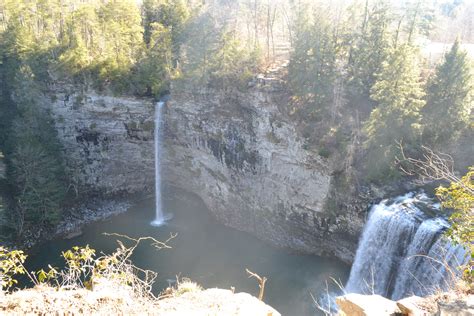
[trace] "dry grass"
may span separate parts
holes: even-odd
[[[152,314],[156,308],[156,303],[150,299],[136,296],[130,288],[124,287],[117,283],[111,283],[101,285],[99,290],[92,291],[85,289],[66,290],[44,285],[39,285],[32,289],[17,291],[7,295],[0,295],[0,314],[5,315],[99,315],[113,315],[124,314],[129,315],[148,314]]]
[[[467,301],[470,299],[472,300],[473,295],[470,291],[470,288],[464,281],[460,280],[448,291],[438,291],[432,295],[424,298],[424,300],[419,303],[419,307],[431,313],[436,313],[438,310],[438,304],[448,304],[453,303],[459,301]]]

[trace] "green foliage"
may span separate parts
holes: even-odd
[[[242,44],[232,32],[225,32],[220,34],[214,54],[212,57],[212,63],[210,69],[210,78],[212,86],[219,88],[236,88],[242,90],[246,88],[248,83],[254,74],[258,64],[258,53],[254,51],[249,51],[242,46]]]
[[[39,283],[46,283],[56,279],[59,273],[57,270],[49,265],[49,269],[50,270],[46,271],[43,269],[40,270],[36,272],[36,275]]]
[[[472,229],[474,225],[474,166],[472,166],[467,173],[457,182],[451,183],[449,187],[440,187],[436,189],[436,194],[442,203],[443,207],[451,209],[455,211],[450,218],[452,225],[448,235],[458,243],[471,243],[474,238],[474,232]]]
[[[392,165],[398,152],[400,142],[404,145],[406,151],[410,152],[416,148],[421,131],[420,118],[420,110],[424,105],[423,97],[424,93],[420,81],[416,55],[414,48],[407,44],[392,49],[388,58],[383,64],[381,72],[377,74],[377,79],[371,91],[371,97],[379,106],[373,110],[365,127],[368,139],[366,145],[370,152],[370,156],[368,160],[368,165],[374,178],[379,178],[380,174],[384,174],[386,178],[397,175]]]
[[[66,30],[62,40],[64,48],[58,59],[59,65],[62,72],[79,80],[89,75],[98,60],[100,60],[102,53],[99,46],[99,40],[101,36],[99,20],[97,15],[96,6],[89,3],[84,3],[71,13],[69,17],[65,19]]]
[[[421,74],[426,74],[426,69],[420,72],[421,56],[415,45],[431,33],[436,17],[432,6],[423,1],[412,1],[400,6],[390,1],[371,1],[359,0],[346,7],[336,6],[341,11],[324,10],[324,2],[310,5],[306,2],[298,5],[300,10],[296,12],[292,28],[293,50],[290,57],[288,80],[292,93],[291,113],[299,114],[306,137],[311,138],[310,144],[319,144],[318,152],[327,157],[328,152],[350,157],[349,164],[362,165],[363,180],[374,181],[383,181],[400,176],[394,167],[400,142],[409,155],[417,156],[421,142],[431,146],[451,140],[468,124],[472,107],[470,96],[472,92],[466,54],[459,51],[459,44],[455,44],[451,52],[446,55],[444,63],[439,65],[425,92]],[[346,137],[333,141],[333,129],[345,132]],[[359,137],[365,138],[364,146],[356,146]],[[345,147],[351,137],[353,146]],[[360,122],[364,127],[362,134],[359,128]],[[346,150],[351,150],[351,155],[346,155]]]
[[[86,245],[86,247],[82,247],[74,246],[73,248],[62,253],[63,258],[66,260],[68,270],[85,272],[87,268],[93,260],[95,254],[95,250]]]
[[[132,71],[131,78],[135,89],[134,93],[140,95],[157,96],[169,90],[169,82],[171,78],[172,68],[171,64],[172,60],[172,41],[171,32],[161,24],[157,23],[152,23],[150,26],[151,32],[149,41],[149,45],[145,52],[144,56]]]
[[[318,152],[318,153],[321,157],[328,158],[330,157],[331,153],[329,149],[325,147],[321,147]]]
[[[153,46],[152,41],[156,23],[160,24],[170,32],[170,38],[175,63],[178,58],[180,51],[181,44],[184,42],[183,33],[186,27],[186,24],[190,16],[190,7],[182,0],[143,0],[143,11],[144,42],[149,46]]]
[[[186,45],[187,59],[184,69],[186,76],[195,81],[199,81],[208,82],[210,75],[210,68],[212,64],[212,58],[215,54],[219,35],[219,32],[212,16],[208,14],[201,14],[192,19],[186,32],[195,34],[195,36],[189,36]]]
[[[391,33],[389,27],[392,20],[389,3],[385,1],[378,1],[371,8],[367,6],[361,21],[360,33],[351,34],[350,39],[350,48],[348,64],[348,85],[352,96],[359,97],[369,98],[371,90],[377,80],[376,75],[382,72],[383,64],[387,59],[389,54]]]
[[[427,88],[427,103],[423,110],[423,125],[424,123],[423,140],[431,146],[448,144],[446,143],[456,137],[463,128],[467,127],[470,121],[470,115],[472,108],[472,92],[471,71],[468,59],[465,52],[461,50],[458,39],[453,45],[451,49],[444,57],[444,61],[437,66],[435,73],[430,79]]]
[[[428,1],[420,0],[415,1],[408,1],[404,6],[402,15],[398,20],[406,20],[407,22],[404,28],[405,33],[407,37],[407,43],[412,44],[415,39],[420,36],[429,36],[432,31],[433,30],[436,18],[435,13],[435,9]]]
[[[241,87],[246,84],[258,62],[256,51],[247,49],[227,27],[217,24],[217,20],[206,9],[198,10],[200,5],[181,0],[144,0],[141,6],[134,0],[79,1],[75,0],[44,0],[32,3],[28,0],[7,0],[0,10],[6,18],[1,21],[5,31],[1,33],[0,52],[4,58],[6,71],[12,78],[21,66],[28,66],[37,78],[42,78],[42,82],[61,80],[83,83],[99,90],[111,90],[115,93],[158,97],[169,90],[170,80],[175,77],[181,77],[181,70],[186,69],[186,78],[206,78],[203,82],[229,86],[229,81]],[[181,50],[185,42],[189,48],[185,53]],[[182,65],[181,60],[185,63],[189,60],[190,65]]]
[[[316,16],[313,21],[308,21],[303,17],[298,19],[305,22],[300,22],[294,46],[295,48],[290,60],[288,77],[290,86],[296,97],[305,103],[302,114],[312,119],[317,117],[321,117],[321,112],[325,113],[332,103],[334,98],[334,87],[336,76],[336,70],[337,44],[334,40],[331,27],[328,20],[321,16]]]
[[[451,227],[447,234],[454,242],[467,245],[467,247],[470,247],[471,259],[467,265],[464,272],[464,278],[470,285],[472,290],[474,287],[474,243],[473,245],[474,235],[474,166],[471,166],[467,174],[457,181],[451,183],[449,187],[440,187],[436,189],[436,194],[441,201],[443,207],[454,210],[450,217]]]
[[[254,73],[259,63],[259,52],[246,49],[233,32],[228,31],[224,28],[218,27],[213,16],[205,12],[198,15],[191,20],[186,31],[188,35],[191,34],[185,44],[186,59],[183,68],[183,76],[185,80],[195,85],[204,86],[208,85],[217,88],[225,89],[228,88],[236,88],[242,90],[246,88],[247,84]]]
[[[151,295],[152,285],[156,277],[156,273],[152,271],[141,269],[133,265],[130,259],[135,249],[144,241],[150,241],[152,246],[157,249],[170,248],[166,243],[162,243],[151,237],[143,237],[136,239],[127,236],[115,234],[110,234],[121,238],[127,241],[128,245],[117,239],[118,247],[111,255],[103,255],[97,258],[95,250],[88,246],[82,247],[76,246],[62,253],[63,258],[67,261],[65,268],[59,270],[49,266],[48,270],[40,270],[36,272],[36,277],[33,275],[28,275],[34,284],[45,283],[53,286],[71,288],[83,288],[92,289],[96,283],[103,279],[114,282],[117,286],[127,286],[138,295],[143,296]],[[175,237],[172,235],[169,240]]]
[[[10,251],[0,245],[0,290],[5,289],[9,289],[19,282],[13,276],[20,274],[25,274],[26,272],[25,268],[23,264],[27,256],[21,251],[16,250]]]
[[[126,91],[127,87],[124,77],[128,74],[132,65],[137,61],[137,57],[143,47],[141,21],[140,13],[134,0],[122,0],[120,1],[109,1],[98,7],[97,14],[103,41],[105,42],[104,49],[99,52],[100,56],[96,64],[95,72],[98,76],[99,82],[112,83],[116,91],[121,92]]]
[[[21,234],[24,228],[32,225],[45,224],[55,224],[61,218],[62,206],[66,197],[66,176],[62,160],[62,152],[53,123],[48,113],[43,110],[39,103],[40,97],[37,93],[38,89],[35,85],[32,74],[28,67],[22,67],[16,78],[16,88],[17,114],[9,127],[7,166],[7,179],[13,190],[13,199],[15,203],[10,211],[14,213],[9,217],[15,221],[17,233]]]
[[[76,1],[42,0],[34,4],[27,0],[15,1],[7,0],[3,8],[7,30],[2,33],[1,51],[7,59],[6,66],[13,72],[21,65],[28,65],[36,76],[44,81],[61,79],[77,81],[87,84],[92,84],[97,88],[104,89],[109,88],[118,93],[131,93],[129,75],[131,70],[145,54],[144,49],[142,18],[135,0],[86,1]],[[139,86],[138,91],[145,90]]]

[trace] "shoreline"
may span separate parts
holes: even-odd
[[[20,240],[5,243],[8,247],[26,251],[42,243],[56,238],[69,239],[82,235],[83,228],[87,225],[93,223],[107,220],[114,216],[127,212],[133,203],[133,198],[108,198],[104,199],[94,198],[86,202],[70,208],[65,213],[61,221],[55,227],[41,227],[34,231],[30,230],[26,231]]]

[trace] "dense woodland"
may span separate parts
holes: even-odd
[[[474,42],[474,3],[470,1],[444,1],[414,0],[401,3],[386,0],[325,1],[243,0],[239,1],[143,0],[0,0],[0,148],[5,166],[5,176],[1,179],[2,205],[0,212],[0,230],[3,237],[17,237],[33,225],[52,226],[61,219],[62,213],[75,198],[73,185],[67,174],[61,148],[46,103],[45,93],[58,85],[76,85],[108,94],[155,98],[169,93],[171,88],[208,88],[231,93],[245,93],[254,77],[269,67],[290,60],[285,77],[289,95],[288,114],[298,121],[307,146],[324,158],[344,157],[340,162],[346,181],[381,184],[403,176],[397,164],[401,144],[407,156],[421,155],[422,145],[441,151],[463,134],[472,132],[472,61],[460,45]],[[453,46],[435,65],[421,53],[421,47],[428,41],[442,41]]]

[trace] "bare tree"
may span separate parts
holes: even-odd
[[[418,176],[421,183],[426,183],[435,180],[444,181],[448,181],[452,183],[459,183],[465,190],[474,195],[474,191],[469,187],[464,185],[458,176],[456,176],[454,169],[454,160],[449,154],[441,153],[436,153],[431,149],[425,146],[421,146],[423,151],[422,158],[407,157],[404,151],[402,144],[399,144],[401,154],[401,158],[397,158],[397,162],[403,172],[408,175],[413,176]]]

